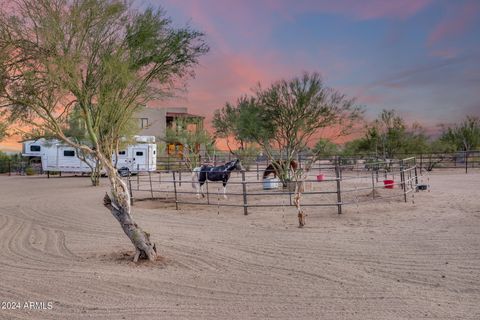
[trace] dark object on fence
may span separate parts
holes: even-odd
[[[383,181],[384,185],[384,188],[391,189],[395,188],[394,187],[394,180],[385,180]]]
[[[277,168],[281,168],[285,169],[287,163],[284,159],[280,161],[274,161],[266,167],[266,168],[263,175],[263,179],[266,179],[269,175],[273,174],[276,179],[279,175]],[[291,160],[290,163],[290,169],[294,171],[298,170],[298,164],[295,160]]]
[[[417,190],[421,190],[424,191],[428,189],[428,185],[424,184],[419,184],[415,187],[417,187]]]

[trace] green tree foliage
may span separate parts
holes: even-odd
[[[472,116],[467,116],[466,119],[459,124],[449,127],[445,128],[443,133],[439,140],[443,144],[451,146],[455,148],[455,151],[468,151],[478,149],[480,148],[480,118]]]
[[[232,151],[228,142],[228,138],[233,138],[239,146],[240,150],[244,150],[249,142],[251,142],[251,138],[245,132],[243,125],[244,123],[248,123],[249,119],[253,118],[256,114],[252,114],[249,108],[255,101],[254,99],[245,96],[238,99],[235,106],[227,102],[223,108],[214,111],[214,116],[212,122],[215,132],[215,137],[225,138],[230,151]]]
[[[295,182],[295,201],[299,214],[299,225],[303,226],[305,216],[300,206],[301,185],[306,177],[306,172],[317,158],[318,154],[311,156],[309,164],[294,172],[290,172],[289,166],[282,166],[272,160],[281,160],[287,164],[296,159],[300,151],[310,144],[320,129],[327,127],[335,127],[340,129],[340,134],[346,134],[353,127],[353,122],[361,116],[361,110],[355,106],[353,100],[333,89],[326,87],[318,73],[305,73],[301,76],[288,80],[281,80],[264,89],[259,85],[255,92],[255,98],[242,99],[243,103],[238,119],[238,127],[242,137],[255,142],[263,149],[270,160],[278,166],[277,170],[284,184],[289,184],[290,180]]]
[[[339,152],[338,145],[334,143],[331,140],[323,138],[317,141],[312,150],[313,153],[318,155],[320,157],[328,157],[336,155]]]
[[[20,0],[13,3],[13,10],[0,9],[0,108],[8,110],[10,119],[37,130],[51,133],[68,144],[98,159],[107,172],[111,185],[111,196],[104,199],[106,207],[110,209],[136,248],[136,260],[140,256],[155,260],[156,253],[147,236],[133,221],[131,215],[130,199],[125,182],[121,180],[112,163],[112,156],[118,148],[122,135],[122,130],[141,106],[153,98],[160,98],[171,93],[174,86],[192,74],[192,67],[197,64],[198,58],[208,50],[201,33],[189,28],[173,28],[162,10],[147,9],[136,11],[130,8],[127,2],[118,0]],[[73,106],[80,108],[79,120],[83,122],[87,131],[89,143],[74,141],[64,134]]]
[[[423,128],[420,124],[415,122],[409,127],[405,122],[394,110],[383,110],[376,120],[366,126],[366,131],[364,136],[360,138],[347,143],[343,151],[343,155],[351,155],[360,153],[367,154],[373,154],[379,157],[388,158],[392,158],[397,154],[424,153],[430,151],[430,144]]]
[[[0,141],[2,141],[6,136],[7,138],[7,124],[2,122],[0,122]]]

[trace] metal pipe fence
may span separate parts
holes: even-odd
[[[127,177],[129,189],[134,203],[141,200],[154,199],[174,203],[177,211],[184,205],[192,205],[242,208],[245,215],[249,214],[249,208],[273,208],[296,205],[292,199],[295,195],[295,182],[291,182],[284,186],[279,181],[279,187],[270,189],[265,185],[265,181],[259,179],[259,170],[255,170],[236,172],[232,172],[226,188],[225,199],[221,182],[206,181],[204,187],[204,197],[200,196],[192,185],[192,174],[188,172],[179,170],[161,170]],[[309,171],[306,179],[298,183],[297,188],[301,188],[302,202],[301,207],[335,207],[338,214],[342,213],[342,206],[367,202],[397,198],[407,202],[407,194],[417,190],[418,178],[416,157],[399,160],[393,160],[386,163],[377,162],[378,166],[375,170],[352,171],[349,165],[341,165],[341,159],[337,158],[333,163],[322,167],[319,174],[314,170]]]

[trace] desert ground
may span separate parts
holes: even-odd
[[[335,207],[309,208],[306,228],[298,229],[294,208],[255,208],[245,217],[241,208],[183,205],[178,212],[169,201],[148,201],[134,204],[134,217],[156,242],[160,259],[154,262],[132,263],[133,248],[116,221],[100,203],[108,187],[106,179],[99,188],[89,187],[89,179],[76,177],[0,176],[0,299],[2,303],[0,319],[480,319],[480,171],[465,174],[459,171],[434,171],[429,177],[430,191],[417,192],[406,204],[400,199],[383,199],[344,207],[344,214],[338,215]],[[30,302],[38,302],[34,307],[28,307]]]

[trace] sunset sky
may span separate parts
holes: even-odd
[[[327,84],[357,99],[358,104],[365,106],[367,118],[373,119],[382,109],[394,109],[408,121],[418,120],[433,132],[436,124],[457,122],[467,115],[480,115],[480,0],[331,0],[237,0],[150,0],[135,2],[140,6],[162,6],[172,19],[175,26],[189,25],[205,33],[211,51],[202,58],[196,70],[196,78],[188,82],[188,93],[160,104],[164,106],[187,106],[190,112],[202,115],[209,121],[215,109],[222,107],[227,101],[234,102],[241,95],[251,93],[251,88],[257,83],[267,86],[274,81],[299,75],[304,71],[319,71]]]
[[[461,120],[467,114],[480,115],[480,1],[434,0],[338,0],[334,1],[318,0],[252,0],[232,1],[210,0],[174,0],[162,1],[150,0],[151,5],[162,5],[177,26],[188,24],[206,33],[206,38],[211,50],[196,70],[197,78],[189,82],[189,91],[183,98],[169,102],[174,105],[186,105],[192,112],[204,115],[209,119],[214,110],[223,106],[226,101],[234,102],[239,95],[251,93],[251,88],[258,82],[267,85],[276,80],[296,76],[305,71],[319,71],[327,84],[357,98],[358,103],[366,107],[368,117],[372,118],[383,109],[395,109],[409,121],[418,120],[432,128],[438,123],[449,123]]]

